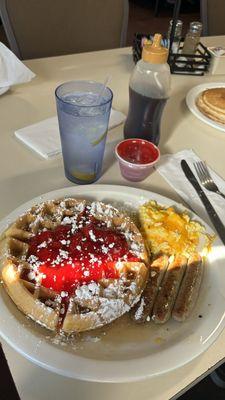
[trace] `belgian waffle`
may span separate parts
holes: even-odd
[[[26,315],[38,323],[53,331],[61,331],[66,333],[79,332],[97,328],[109,323],[127,312],[139,299],[148,278],[148,269],[145,264],[148,260],[143,239],[135,224],[127,217],[111,206],[98,202],[88,203],[84,200],[69,198],[47,201],[33,207],[17,219],[3,234],[0,241],[0,266],[3,283],[9,295],[18,308]],[[126,255],[114,262],[114,268],[117,276],[103,275],[96,281],[77,282],[70,294],[64,290],[60,291],[44,284],[46,276],[39,271],[42,265],[30,251],[32,240],[45,232],[52,232],[66,225],[72,232],[76,232],[78,220],[80,228],[87,223],[84,216],[87,209],[90,216],[110,230],[125,238],[130,254],[134,256],[134,261],[127,259]],[[38,246],[38,251],[44,247],[48,249],[49,244],[45,241]],[[67,253],[64,249],[60,254],[65,258]],[[59,266],[54,264],[51,269]],[[107,248],[103,242],[103,249]],[[66,245],[67,241],[61,240]],[[115,244],[111,243],[111,248]]]

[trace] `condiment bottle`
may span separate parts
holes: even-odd
[[[194,21],[190,23],[189,31],[187,33],[185,37],[184,43],[182,51],[183,54],[195,54],[197,47],[199,43],[202,30],[202,23],[197,21]]]
[[[175,29],[173,42],[172,47],[172,53],[178,53],[181,39],[182,37],[182,31],[183,23],[181,20],[177,20]],[[170,39],[172,28],[173,20],[170,20],[169,27],[167,35],[168,45],[167,47],[170,48]]]
[[[162,113],[167,100],[169,96],[170,86],[170,68],[167,63],[168,53],[168,49],[160,45],[162,37],[160,34],[155,34],[152,45],[148,44],[144,45],[142,53],[142,59],[138,61],[132,74],[130,79],[129,90],[129,109],[127,118],[124,127],[124,135],[125,139],[132,138],[139,138],[150,141],[157,145],[158,145],[160,137],[160,125]]]

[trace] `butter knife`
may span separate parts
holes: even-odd
[[[184,173],[186,177],[192,185],[196,191],[204,206],[212,223],[214,226],[220,238],[224,245],[225,245],[225,227],[215,210],[201,187],[193,173],[185,160],[181,160],[181,166]]]

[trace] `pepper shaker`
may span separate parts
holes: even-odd
[[[182,51],[183,54],[195,54],[197,47],[199,43],[202,30],[202,23],[197,21],[194,21],[190,23],[190,27],[185,37],[184,43]]]

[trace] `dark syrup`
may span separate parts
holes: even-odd
[[[166,103],[167,99],[161,99],[151,98],[138,93],[129,87],[129,110],[127,119],[125,123],[124,130],[124,135],[125,139],[132,138],[139,138],[150,141],[157,145],[158,145],[160,137],[160,125],[162,113]]]

